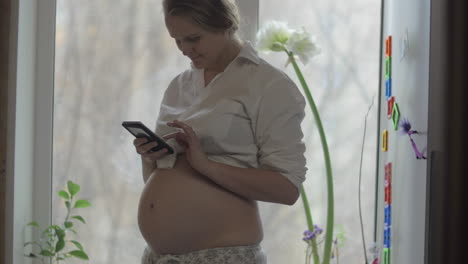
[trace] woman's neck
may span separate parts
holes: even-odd
[[[205,72],[214,73],[218,73],[223,72],[226,68],[238,55],[242,47],[242,43],[240,41],[236,40],[232,40],[226,47],[226,52],[223,52],[219,57],[216,64],[211,67],[204,68]]]

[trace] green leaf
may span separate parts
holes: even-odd
[[[85,219],[83,217],[79,216],[73,216],[70,218],[76,219],[80,221],[84,224],[86,224]]]
[[[73,227],[73,223],[68,221],[64,222],[65,229],[66,227],[67,229]]]
[[[59,240],[64,238],[65,236],[65,232],[61,227],[57,226],[55,226],[56,235],[58,236]]]
[[[56,244],[55,248],[55,252],[58,252],[62,250],[65,246],[65,241],[63,239],[59,239],[57,243]]]
[[[58,195],[62,198],[66,200],[69,200],[70,198],[69,194],[65,191],[63,190],[62,190],[58,192]]]
[[[71,198],[72,197],[78,193],[80,189],[80,186],[71,181],[68,181],[67,184],[69,193],[71,194]]]
[[[69,241],[72,242],[79,250],[84,251],[83,246],[77,241],[73,240]]]
[[[53,257],[54,255],[53,253],[47,250],[43,250],[38,254],[42,256]]]
[[[52,230],[56,230],[54,229],[58,226],[54,225],[50,225],[52,226],[49,226],[45,229],[43,230],[42,235],[45,236],[50,237],[54,236],[54,234]]]
[[[80,250],[75,250],[73,251],[67,252],[71,255],[78,258],[85,260],[89,260],[88,256],[87,255],[84,251]]]
[[[91,206],[91,204],[86,200],[77,200],[73,208],[85,208]]]
[[[39,227],[38,223],[35,221],[33,221],[29,223],[26,225],[29,226]]]
[[[72,204],[68,201],[65,201],[66,208],[69,209],[70,209],[71,205]]]

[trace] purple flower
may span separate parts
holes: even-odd
[[[402,119],[399,126],[400,126],[401,130],[404,134],[410,134],[411,128],[412,127],[411,124],[408,119],[404,118],[405,119]]]
[[[403,135],[407,134],[407,135],[411,136],[413,134],[417,134],[419,133],[415,130],[411,130],[412,126],[409,120],[405,118],[403,118],[399,123],[399,127],[402,129],[400,130]]]
[[[413,150],[415,154],[417,159],[426,159],[426,158],[422,152],[420,152],[414,141],[411,136],[414,134],[418,134],[419,133],[415,130],[411,130],[412,126],[408,119],[404,118],[400,121],[399,125],[400,126],[402,135],[406,135],[405,134],[409,136],[411,145]]]
[[[315,231],[311,232],[308,230],[304,231],[303,234],[304,235],[303,240],[306,241],[313,239],[315,236],[321,234],[323,231],[324,230],[317,225],[314,225],[314,230]]]

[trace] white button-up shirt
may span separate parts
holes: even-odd
[[[295,84],[287,75],[258,56],[254,48],[247,42],[233,61],[205,87],[204,70],[192,67],[175,77],[165,92],[161,105],[156,127],[156,134],[163,135],[177,131],[177,128],[167,126],[167,122],[177,120],[184,122],[191,126],[200,140],[203,150],[209,159],[233,166],[245,168],[262,168],[276,171],[282,174],[298,188],[305,179],[306,169],[305,148],[301,126],[304,116],[305,100]],[[158,168],[170,168],[174,165],[177,154],[171,154],[157,162]],[[172,139],[167,142],[179,153],[185,150]]]

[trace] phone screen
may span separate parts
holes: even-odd
[[[141,128],[137,127],[128,127],[128,128],[133,135],[138,138],[143,137],[149,138],[147,139],[150,140],[151,140],[151,136],[146,133],[146,131]]]

